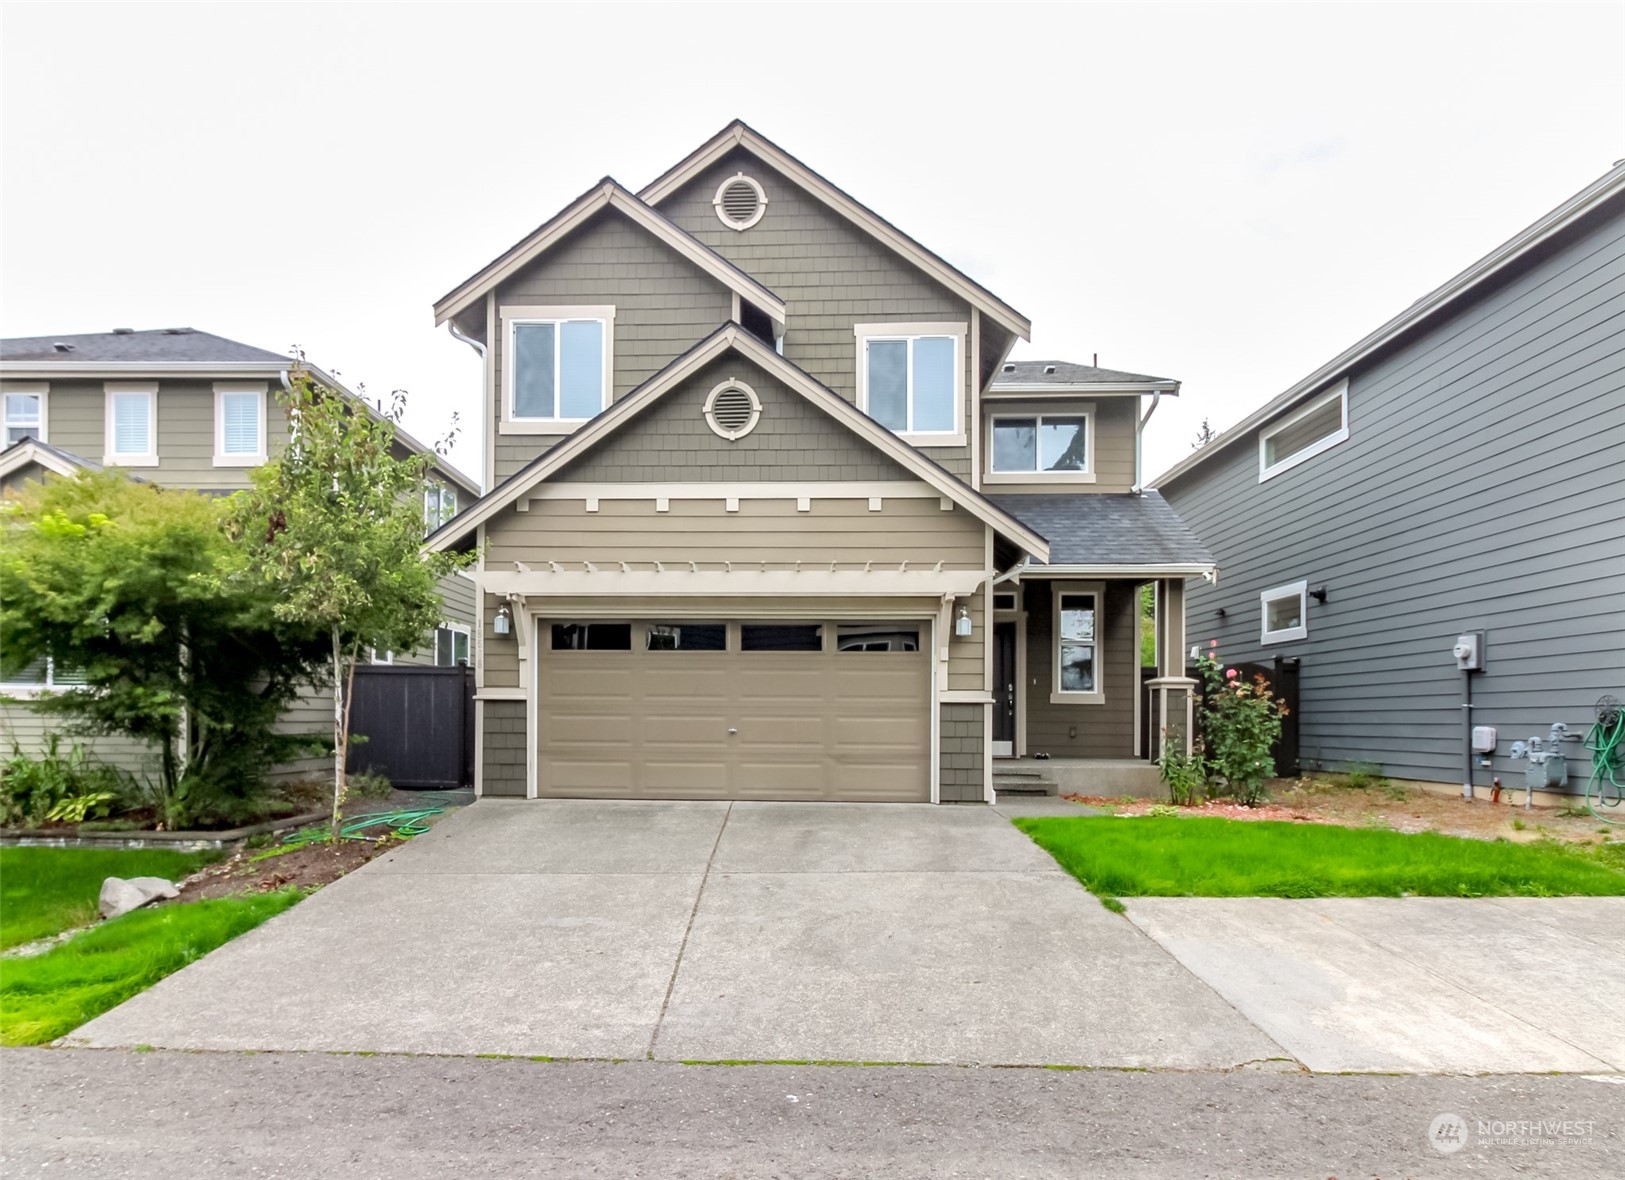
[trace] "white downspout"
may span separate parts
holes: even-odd
[[[1144,414],[1137,422],[1135,438],[1135,482],[1131,490],[1134,495],[1142,494],[1143,486],[1142,463],[1142,444],[1144,429],[1160,402],[1161,390],[1152,390],[1152,402]]]
[[[452,337],[468,345],[477,352],[482,362],[481,387],[481,396],[482,410],[480,418],[482,433],[482,454],[488,462],[490,453],[486,434],[495,427],[488,419],[492,408],[485,404],[485,393],[488,388],[487,363],[487,347],[485,342],[465,335],[458,328],[454,320],[448,318],[447,323],[448,330]],[[482,462],[481,493],[489,490],[493,476],[493,472],[483,469],[486,463]]]

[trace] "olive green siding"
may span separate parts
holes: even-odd
[[[705,367],[629,424],[564,469],[557,480],[581,482],[841,481],[885,481],[913,479],[912,474],[797,393],[741,356],[725,356]],[[762,412],[756,427],[741,439],[727,440],[713,432],[702,413],[709,391],[727,379],[746,382],[761,399]]]
[[[524,701],[488,700],[482,702],[483,734],[481,794],[486,797],[524,797],[526,793],[527,739],[526,706]]]
[[[971,307],[801,188],[745,151],[736,151],[660,203],[659,211],[772,290],[786,303],[785,356],[850,401],[857,397],[855,324],[885,322],[957,322],[970,326]],[[741,171],[761,182],[767,199],[764,215],[756,225],[742,233],[721,224],[712,202],[721,181]],[[969,476],[969,448],[924,448],[926,454],[963,479]],[[967,334],[963,387],[968,405],[971,383]],[[961,422],[967,422],[967,407],[961,407]]]
[[[1099,704],[1051,704],[1050,696],[1054,686],[1053,587],[1048,580],[1025,581],[1021,602],[1027,617],[1027,682],[1025,687],[1027,754],[1047,753],[1053,757],[1125,758],[1134,756],[1134,700],[1139,688],[1139,661],[1134,642],[1137,598],[1133,584],[1126,582],[1106,582],[1100,629],[1099,665],[1105,701]]]
[[[74,744],[82,745],[93,760],[112,765],[137,776],[157,774],[160,759],[154,747],[120,736],[74,736],[67,733],[64,719],[36,713],[19,699],[0,701],[0,757],[9,756],[14,743],[25,754],[37,754],[45,750],[47,734],[59,734],[59,753],[66,754]]]
[[[1079,398],[1076,402],[1052,398],[1039,400],[987,399],[982,404],[985,444],[982,450],[983,475],[992,474],[991,422],[994,416],[1037,414],[1063,416],[1074,412],[1078,402],[1093,405],[1093,450],[1095,482],[1091,484],[1034,481],[1026,483],[1010,483],[1003,480],[987,485],[987,491],[994,493],[1100,492],[1119,493],[1130,491],[1135,483],[1135,438],[1140,399],[1133,397],[1103,397],[1096,399]]]
[[[939,780],[939,797],[942,802],[981,802],[986,798],[984,745],[986,706],[978,704],[945,704],[940,707],[939,742],[940,759]]]
[[[164,379],[157,380],[156,419],[157,467],[131,467],[131,473],[149,481],[180,488],[233,490],[250,486],[250,467],[215,467],[215,396],[213,379]],[[100,464],[106,449],[106,382],[101,379],[52,380],[46,399],[46,439],[52,447]],[[287,442],[286,417],[277,402],[278,383],[269,381],[265,398],[267,420],[265,425],[268,453],[275,455]]]
[[[614,305],[611,399],[624,395],[732,318],[732,294],[723,285],[615,211],[606,209],[497,289],[497,305]],[[497,434],[495,481],[500,482],[559,440],[554,435]],[[504,337],[498,322],[492,354],[495,399],[488,421],[501,420],[500,400],[504,395]]]

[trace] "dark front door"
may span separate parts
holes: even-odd
[[[1014,621],[994,623],[993,671],[995,704],[993,720],[994,755],[1010,756],[1015,753],[1014,745],[1016,733],[1016,647],[1017,627]]]

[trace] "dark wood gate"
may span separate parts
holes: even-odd
[[[1255,674],[1262,674],[1276,695],[1288,707],[1288,713],[1283,717],[1281,735],[1271,752],[1278,777],[1296,777],[1300,772],[1299,734],[1300,730],[1299,697],[1299,659],[1277,659],[1268,664],[1256,663],[1228,665],[1237,669],[1240,676],[1250,681]],[[1150,758],[1156,754],[1156,736],[1152,731],[1154,712],[1154,691],[1146,684],[1157,675],[1154,666],[1141,669],[1142,711],[1141,747]],[[1197,669],[1193,666],[1186,668],[1186,675],[1200,681]]]
[[[411,789],[454,788],[473,784],[474,673],[469,667],[363,666],[356,668],[350,718],[351,743],[346,761],[349,773],[372,771],[386,776],[395,787]]]

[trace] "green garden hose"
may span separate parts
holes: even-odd
[[[423,834],[428,831],[428,820],[446,811],[449,802],[443,794],[424,795],[426,806],[357,815],[345,820],[340,828],[340,838],[352,840],[375,840],[388,834],[404,838]],[[282,843],[292,845],[300,845],[325,841],[330,837],[329,828],[313,827],[294,831],[284,837]]]
[[[1589,810],[1599,819],[1612,824],[1625,823],[1625,814],[1621,814],[1621,804],[1625,799],[1625,784],[1620,781],[1620,773],[1625,760],[1625,711],[1616,708],[1599,711],[1599,717],[1585,739],[1584,747],[1592,753],[1592,773],[1587,786],[1586,797]],[[1599,810],[1599,805],[1609,808],[1612,814],[1606,815]]]

